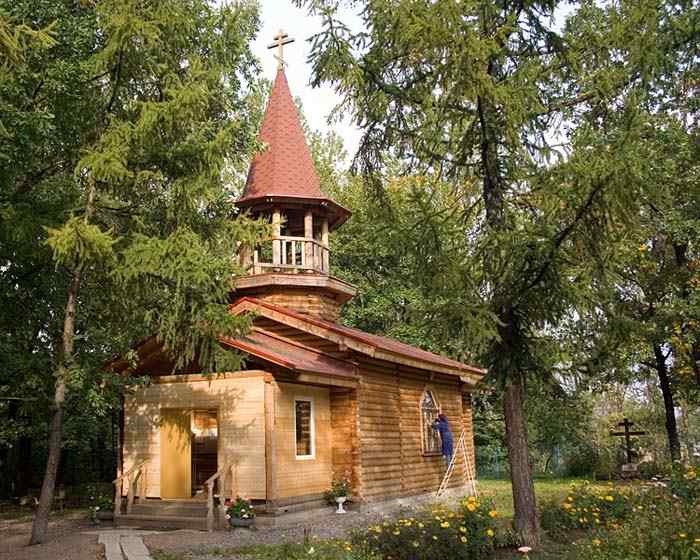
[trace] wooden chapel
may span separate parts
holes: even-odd
[[[364,503],[436,492],[445,471],[439,439],[431,425],[439,409],[447,415],[456,439],[464,429],[467,451],[474,465],[470,393],[483,376],[485,371],[393,340],[339,324],[342,305],[355,295],[355,287],[331,275],[330,235],[350,217],[350,212],[323,194],[283,68],[280,63],[259,134],[267,148],[253,158],[239,208],[271,220],[274,236],[260,247],[241,247],[238,257],[248,268],[248,275],[237,280],[230,304],[231,314],[254,313],[253,329],[243,338],[220,338],[222,346],[246,354],[246,369],[205,376],[194,370],[172,374],[172,364],[153,337],[138,346],[139,363],[135,373],[151,379],[125,398],[121,465],[117,486],[117,512],[120,524],[212,528],[221,514],[216,501],[238,495],[251,499],[260,513],[269,517],[303,508],[320,507],[334,477],[349,477],[353,501]],[[115,362],[114,369],[126,369],[125,360]],[[454,476],[451,484],[460,485],[460,476]]]

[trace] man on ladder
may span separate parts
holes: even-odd
[[[437,499],[446,489],[448,485],[453,471],[454,471],[456,455],[454,453],[452,432],[451,432],[447,418],[444,414],[440,413],[433,424],[433,428],[440,433],[442,444],[442,455],[446,463],[447,467],[445,474],[436,495]],[[459,437],[457,447],[457,452],[461,451],[464,462],[464,467],[465,485],[469,487],[472,495],[477,496],[475,480],[475,473],[466,450],[464,429],[462,430]]]

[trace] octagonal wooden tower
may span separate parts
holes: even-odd
[[[236,204],[241,210],[249,212],[253,217],[266,217],[273,227],[273,236],[258,247],[240,247],[239,260],[248,267],[249,275],[237,281],[235,297],[251,296],[290,308],[298,312],[332,321],[338,320],[341,305],[355,294],[355,287],[330,275],[330,259],[329,234],[348,219],[350,212],[322,193],[319,180],[300,122],[284,71],[281,67],[277,72],[259,137],[266,145],[266,149],[256,155],[251,164],[244,192]]]

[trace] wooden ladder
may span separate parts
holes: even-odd
[[[438,498],[446,491],[455,466],[458,454],[461,450],[465,468],[464,472],[465,480],[465,486],[469,487],[471,495],[477,497],[476,479],[474,467],[470,458],[470,454],[467,453],[465,442],[465,433],[463,429],[458,439],[457,445],[452,456],[446,472],[438,489],[435,497]]]

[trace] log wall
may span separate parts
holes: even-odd
[[[293,310],[297,312],[336,323],[340,315],[341,304],[335,298],[320,291],[312,291],[307,288],[299,289],[294,289],[288,286],[283,287],[265,288],[258,291],[247,290],[246,294],[264,301]]]
[[[360,359],[361,382],[358,392],[359,487],[357,493],[364,501],[374,501],[388,498],[413,495],[437,491],[446,468],[442,457],[438,455],[424,455],[422,449],[420,403],[424,390],[431,389],[450,422],[456,446],[462,427],[466,429],[467,452],[473,457],[473,435],[471,431],[471,410],[469,401],[463,402],[459,381],[442,377],[430,381],[430,375],[421,371],[368,359]],[[464,483],[464,464],[460,454],[451,482],[451,488]]]
[[[350,478],[352,488],[358,488],[360,484],[359,455],[357,424],[357,392],[352,390],[332,388],[330,392],[330,403],[332,438],[332,464],[333,476],[337,478]]]

